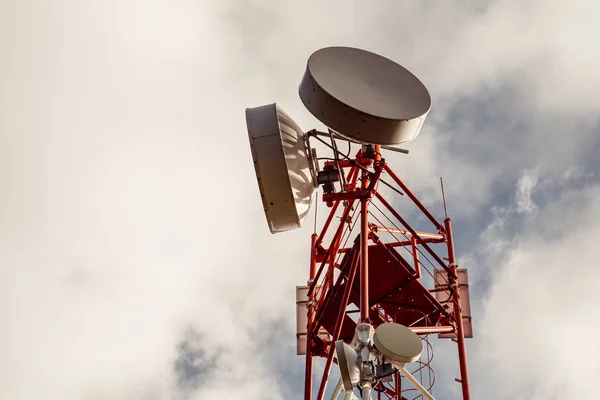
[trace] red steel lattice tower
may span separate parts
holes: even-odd
[[[305,385],[305,400],[313,400],[313,389],[317,391],[316,400],[324,399],[332,366],[335,360],[334,342],[341,340],[350,343],[354,335],[357,322],[366,322],[375,327],[387,322],[395,322],[408,327],[422,338],[426,350],[412,371],[426,389],[431,390],[435,379],[431,368],[433,348],[429,340],[430,335],[451,339],[457,343],[460,378],[455,380],[462,386],[462,399],[470,400],[470,393],[465,344],[465,337],[472,337],[466,271],[457,268],[450,218],[439,222],[393,171],[381,156],[381,146],[363,146],[353,159],[327,161],[325,165],[339,169],[343,190],[323,194],[322,199],[330,211],[320,231],[312,235],[308,286],[297,288],[299,306],[298,327],[298,353],[306,356]],[[392,379],[380,380],[373,389],[378,399],[406,399],[421,398],[419,393],[396,372]],[[407,198],[426,219],[431,227],[429,232],[416,231],[393,206],[394,201],[385,198],[384,191]],[[313,377],[313,357],[324,357],[326,361],[322,377]],[[426,276],[432,285],[426,286]]]

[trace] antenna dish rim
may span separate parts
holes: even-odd
[[[387,63],[391,63],[400,68],[406,73],[414,78],[413,83],[422,86],[420,87],[425,90],[421,93],[426,95],[428,106],[424,112],[426,114],[431,110],[431,95],[421,80],[409,70],[400,64],[388,58],[376,53],[366,50],[354,47],[346,46],[329,46],[320,49],[312,53],[307,62],[307,66],[308,68],[319,52],[337,49],[341,49],[360,52]],[[368,112],[349,104],[345,101],[334,94],[328,92],[332,97],[358,113],[362,114],[363,116],[379,118],[380,119],[396,121],[399,120],[408,120],[420,117],[422,114],[413,115],[402,118],[395,116],[378,115],[374,113]],[[315,82],[320,86],[324,86],[317,82]]]
[[[419,133],[425,118],[431,109],[431,96],[423,83],[407,69],[394,61],[372,52],[352,47],[333,46],[320,49],[311,54],[306,64],[305,72],[299,87],[299,93],[301,100],[310,113],[330,129],[342,137],[349,138],[364,144],[396,145],[413,140]]]

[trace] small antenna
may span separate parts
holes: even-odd
[[[443,206],[444,206],[445,218],[448,219],[447,207],[446,202],[444,190],[443,180],[441,176],[440,178],[441,190],[442,194]]]

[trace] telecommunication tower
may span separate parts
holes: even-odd
[[[308,285],[296,287],[297,317],[297,354],[306,356],[304,400],[331,398],[393,399],[402,400],[422,398],[431,399],[435,377],[431,364],[433,354],[432,335],[456,341],[462,399],[470,399],[465,340],[472,336],[467,271],[457,267],[450,219],[446,216],[441,223],[391,169],[382,152],[409,153],[395,146],[416,139],[431,106],[431,99],[427,89],[411,72],[391,60],[367,51],[345,47],[328,47],[311,54],[299,88],[300,98],[307,109],[328,128],[326,132],[312,130],[305,132],[276,104],[246,109],[246,117],[253,159],[267,222],[272,233],[283,232],[300,227],[311,206],[315,189],[321,187],[322,199],[330,211],[322,226],[311,235]],[[403,211],[408,204],[427,221],[428,229],[416,230],[398,210],[396,200],[402,200]],[[326,363],[321,377],[313,375],[313,357],[323,357]],[[316,157],[315,142],[332,153],[330,157]],[[339,370],[340,379],[327,385],[334,362]],[[343,141],[346,149],[356,148],[356,152],[342,151]]]

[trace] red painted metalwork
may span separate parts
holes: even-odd
[[[470,400],[469,379],[468,374],[466,350],[464,332],[462,313],[460,305],[460,294],[459,294],[457,278],[449,277],[450,285],[453,289],[452,293],[454,304],[454,318],[457,330],[457,337],[460,371],[461,375],[460,382],[462,386],[463,398],[465,400]],[[445,218],[445,226],[448,238],[447,242],[448,250],[448,257],[451,269],[453,270],[455,276],[457,276],[457,268],[455,256],[452,232],[450,218]]]
[[[414,332],[418,334],[446,333],[453,332],[455,330],[454,326],[426,326],[424,327],[410,327],[410,329]]]
[[[322,199],[330,208],[330,212],[320,232],[313,234],[311,252],[306,362],[305,400],[312,400],[312,357],[326,357],[325,368],[319,384],[317,400],[323,400],[335,354],[334,343],[340,339],[350,343],[353,338],[357,321],[368,321],[375,327],[386,322],[396,322],[408,327],[421,336],[426,350],[419,360],[411,365],[411,371],[424,387],[431,390],[436,377],[431,366],[433,347],[429,340],[431,334],[456,334],[463,399],[470,399],[464,334],[460,305],[460,292],[454,288],[457,283],[457,269],[450,220],[446,218],[442,225],[396,175],[381,157],[379,146],[375,146],[374,159],[366,158],[367,152],[359,151],[353,160],[341,160],[335,164],[341,174],[340,191],[324,194]],[[433,232],[416,231],[377,189],[381,180],[389,178],[405,193],[414,206],[432,223]],[[397,373],[392,382],[380,382],[374,388],[378,398],[406,400],[419,398],[420,394],[409,384],[402,384],[402,379]],[[452,304],[452,312],[433,295],[434,291],[446,291]],[[433,282],[435,270],[443,270],[445,275],[444,282]],[[332,236],[328,232],[339,214],[340,204],[344,206]],[[445,243],[444,251],[434,250],[435,243]],[[319,334],[323,329],[329,333],[329,338]]]
[[[305,400],[310,400],[312,396],[312,373],[313,375],[312,345],[311,341],[307,338],[306,343],[305,379]],[[315,278],[316,272],[316,246],[318,238],[315,232],[311,237],[310,271],[309,276],[311,284]],[[307,334],[312,330],[314,307],[314,295],[309,296],[309,301],[307,311],[308,315],[307,322]]]
[[[411,234],[409,231],[400,229],[378,226],[371,223],[371,229],[375,232],[384,232],[405,235],[410,236]],[[417,232],[418,236],[424,239],[428,239],[433,240],[437,242],[445,242],[445,235],[426,232]]]
[[[367,190],[368,180],[368,174],[363,171],[361,197],[361,213],[360,217],[361,221],[360,244],[360,262],[361,266],[360,271],[360,307],[360,322],[369,322],[369,292],[368,245],[369,226],[368,223],[368,194]]]
[[[385,170],[411,199],[428,218],[434,225],[438,230],[443,230],[442,226],[437,220],[418,199],[400,179],[396,175],[387,164]]]
[[[358,260],[357,252],[354,252],[354,256],[351,265],[350,272],[348,276],[348,283],[344,291],[343,298],[336,320],[335,327],[333,331],[332,338],[328,351],[326,364],[324,370],[324,376],[328,376],[330,371],[334,355],[334,351],[335,341],[337,341],[339,337],[342,325],[342,321],[345,313],[345,309],[350,295],[350,291],[356,272]],[[322,379],[317,399],[322,400],[324,395],[327,383],[327,379]]]

